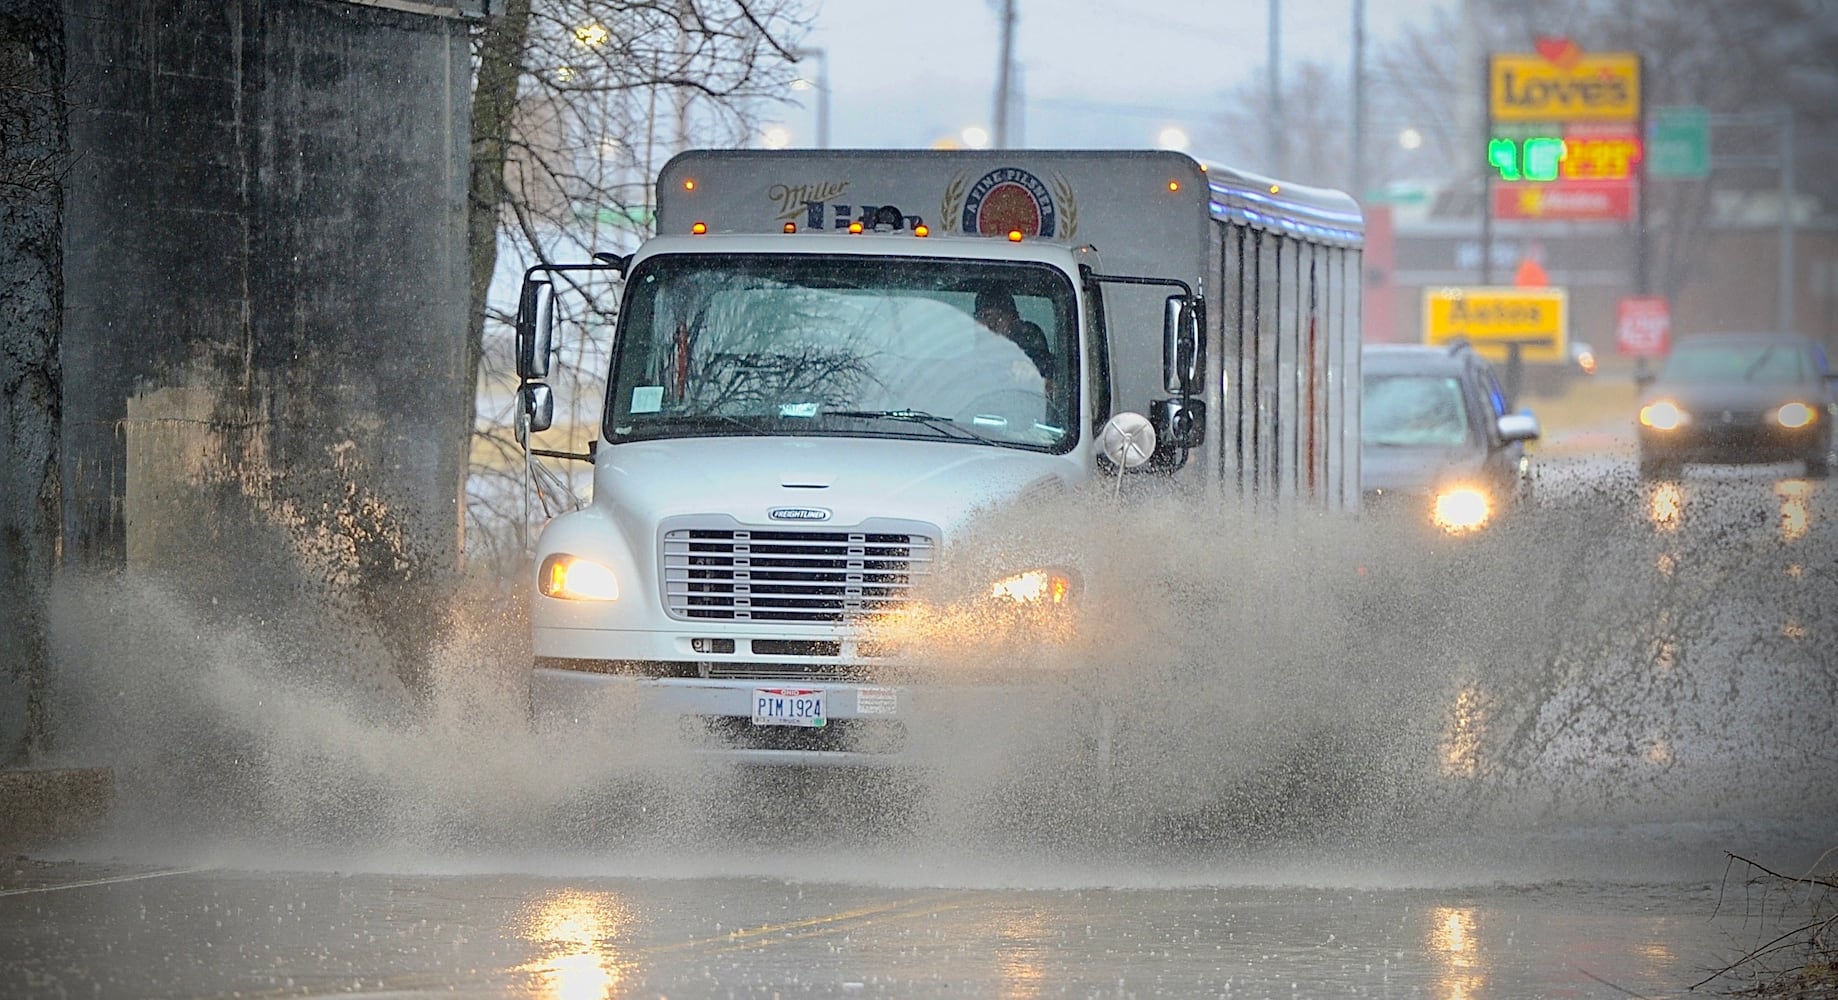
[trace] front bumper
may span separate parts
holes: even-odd
[[[1830,424],[1825,421],[1807,427],[1787,428],[1757,419],[1722,419],[1714,416],[1667,432],[1641,427],[1637,435],[1640,453],[1647,460],[1736,464],[1778,462],[1821,457],[1831,450]]]
[[[848,680],[817,676],[792,677],[760,671],[754,676],[658,676],[660,672],[707,670],[694,664],[621,664],[644,672],[604,672],[605,662],[544,658],[537,662],[531,678],[531,701],[540,725],[595,725],[613,717],[641,732],[676,743],[667,751],[710,756],[737,763],[804,766],[917,767],[948,761],[968,747],[985,746],[1005,733],[1079,730],[1095,724],[1099,714],[1094,702],[1083,696],[1072,672],[1040,669],[1023,678],[964,677],[944,680],[909,677],[890,683],[881,678]],[[822,690],[826,706],[825,726],[755,725],[752,710],[761,690]]]

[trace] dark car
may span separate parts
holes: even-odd
[[[1657,375],[1643,378],[1637,420],[1640,474],[1645,478],[1676,477],[1686,462],[1735,463],[1803,461],[1809,478],[1829,475],[1833,437],[1835,383],[1821,345],[1803,335],[1771,333],[1689,335],[1678,340]]]
[[[1531,487],[1525,442],[1539,437],[1538,421],[1528,413],[1508,413],[1508,401],[1490,365],[1463,341],[1447,345],[1369,345],[1362,350],[1361,478],[1366,506],[1375,511],[1402,509],[1452,533],[1476,530],[1529,497]]]

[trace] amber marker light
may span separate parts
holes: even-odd
[[[1280,185],[1276,184],[1271,184],[1268,191],[1272,194],[1276,194],[1280,193]]]
[[[852,234],[859,234],[863,233],[865,228],[863,223],[858,220],[851,223],[848,228],[848,232]]]
[[[1169,192],[1178,192],[1181,186],[1178,180],[1170,180],[1167,185]]]
[[[914,226],[913,233],[914,237],[924,238],[929,236],[929,228],[922,224]]]
[[[784,223],[783,232],[790,234],[797,232],[797,224],[794,222],[789,222]]]
[[[708,229],[706,222],[698,221],[692,224],[691,229],[692,234],[697,235],[705,235]]]
[[[694,179],[685,179],[683,182],[683,187],[685,191],[693,191],[696,189],[697,183]]]
[[[1011,229],[1008,234],[1008,240],[1012,242],[1020,242],[1023,238],[1023,234],[1021,230],[1017,229]]]

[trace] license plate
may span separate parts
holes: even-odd
[[[827,722],[825,691],[821,689],[781,688],[760,688],[754,690],[752,720],[755,725],[771,725],[813,727],[824,727]]]

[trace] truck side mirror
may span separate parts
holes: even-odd
[[[1164,302],[1164,389],[1171,393],[1190,394],[1201,377],[1200,361],[1203,355],[1201,312],[1199,301],[1184,295],[1171,295]]]
[[[525,280],[522,290],[516,324],[517,370],[521,380],[542,379],[548,374],[553,343],[553,321],[554,291],[552,283],[548,281]]]
[[[1156,431],[1158,444],[1164,449],[1185,450],[1197,447],[1204,441],[1206,406],[1204,400],[1188,397],[1153,400],[1150,409],[1150,420]]]
[[[553,426],[554,414],[554,399],[551,387],[538,381],[524,384],[520,391],[522,404],[528,431],[532,433],[544,431]]]

